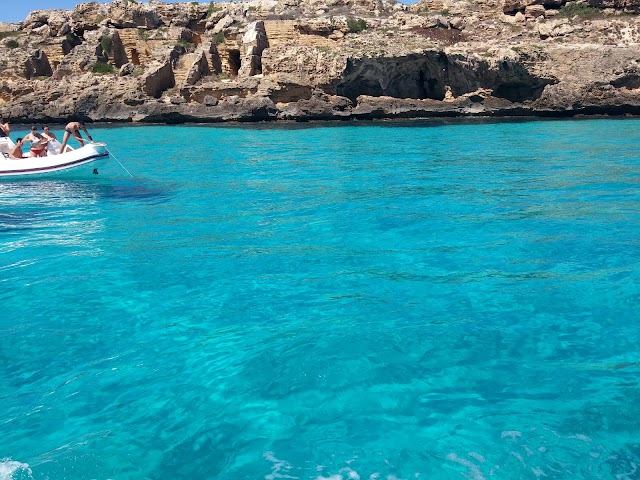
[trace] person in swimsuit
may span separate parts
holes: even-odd
[[[28,141],[31,142],[30,155],[32,157],[42,157],[47,156],[47,152],[46,148],[48,140],[39,133],[37,132],[37,128],[34,124],[31,128],[31,132],[23,139],[24,142]]]
[[[9,158],[14,159],[20,159],[24,158],[22,149],[23,143],[24,143],[22,138],[18,138],[14,147],[9,154]]]
[[[84,142],[85,142],[80,133],[80,129],[84,131],[91,142],[94,142],[91,136],[87,130],[83,122],[78,121],[76,122],[71,122],[66,125],[62,144],[60,149],[60,153],[63,153],[69,139],[72,136],[80,143],[81,147],[84,146]]]
[[[0,138],[3,137],[9,137],[10,130],[9,123],[4,121],[4,119],[0,117]]]
[[[61,145],[54,133],[50,131],[48,125],[44,125],[43,128],[42,136],[48,141],[47,146],[47,151],[48,155],[57,155],[59,151]]]

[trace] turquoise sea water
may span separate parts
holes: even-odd
[[[93,138],[106,142],[135,178],[113,165],[96,178],[0,182],[0,479],[385,479],[640,479],[640,338],[638,319],[640,268],[640,120],[593,120],[488,124],[377,124],[359,125],[93,128]]]

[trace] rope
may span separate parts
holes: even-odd
[[[133,176],[124,166],[107,148],[107,151],[116,161],[124,170],[127,174],[128,173],[132,178]]]

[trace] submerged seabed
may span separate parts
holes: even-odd
[[[112,478],[117,479],[484,479],[640,479],[640,349],[637,313],[640,248],[640,120],[594,120],[481,124],[392,124],[255,127],[122,127],[91,130],[135,175],[131,179],[116,165],[92,179],[1,182],[0,189],[0,479]]]

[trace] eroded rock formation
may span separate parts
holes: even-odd
[[[72,10],[33,11],[21,24],[0,24],[0,115],[13,121],[63,121],[73,117],[91,120],[148,122],[296,120],[481,115],[568,115],[598,113],[640,113],[640,58],[637,53],[640,36],[639,1],[586,0],[582,3],[557,0],[424,0],[408,6],[389,0],[268,0],[222,3],[139,3],[126,0],[113,0],[110,4],[82,3]]]

